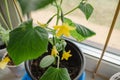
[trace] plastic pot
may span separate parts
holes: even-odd
[[[7,67],[16,77],[22,77],[23,76],[25,72],[24,63],[19,64],[21,65],[16,65],[18,66],[11,64],[13,65],[7,64],[6,68]],[[6,52],[2,58],[3,59],[6,57],[7,53]]]
[[[83,54],[80,49],[81,48],[79,48],[71,41],[66,40],[67,44],[66,49],[66,51],[71,50],[72,57],[68,60],[69,64],[72,65],[73,65],[79,69],[79,71],[78,69],[76,74],[78,75],[74,75],[76,76],[71,80],[79,80],[79,79],[85,68],[85,59]],[[38,79],[34,76],[33,77],[33,72],[30,70],[32,70],[32,66],[31,65],[33,61],[34,60],[29,60],[25,62],[25,68],[28,74],[31,78],[33,80],[40,80]],[[51,45],[49,45],[48,48],[48,55],[50,53],[52,48],[51,49]],[[35,67],[34,69],[36,69]],[[69,70],[68,71],[69,73]]]

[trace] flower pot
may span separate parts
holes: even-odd
[[[12,71],[10,72],[14,72],[12,73],[17,77],[22,77],[23,76],[25,71],[24,68],[24,64],[23,63],[17,66],[11,66],[7,65],[7,67]]]
[[[19,65],[15,66],[17,65],[13,65],[15,64],[11,61],[9,62],[8,63],[6,67],[17,77],[22,77],[25,71],[24,66],[24,64],[23,63]],[[8,57],[7,53],[5,53],[2,59],[4,59],[7,55]]]
[[[60,67],[66,67],[69,73],[71,80],[78,80],[81,75],[83,72],[85,68],[85,59],[83,54],[79,48],[73,43],[70,41],[66,40],[67,44],[66,49],[65,47],[66,51],[71,50],[72,57],[67,60],[69,61],[63,60],[61,60],[60,63]],[[46,69],[42,69],[39,67],[39,63],[42,57],[44,57],[46,55],[50,54],[52,47],[49,43],[48,50],[49,51],[38,58],[33,60],[26,61],[25,64],[25,68],[27,72],[30,76],[32,79],[33,80],[40,80],[38,79],[42,76]]]
[[[115,73],[115,74],[111,76],[109,80],[120,80],[120,72],[119,72]]]

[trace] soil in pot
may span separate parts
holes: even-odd
[[[5,44],[1,44],[1,41],[0,44],[0,60],[1,60],[3,56],[6,52],[6,45]]]
[[[74,46],[76,45],[70,44],[72,43],[67,41],[66,51],[71,50],[72,57],[69,58],[67,62],[66,60],[61,60],[60,63],[60,67],[63,68],[67,68],[68,71],[70,75],[71,79],[72,80],[76,79],[77,76],[78,78],[78,74],[80,77],[80,73],[81,74],[83,70],[81,69],[84,69],[84,64],[83,60],[84,62],[83,57],[81,54],[82,54],[78,48]],[[51,50],[52,48],[49,44],[48,52],[39,57],[39,58],[29,61],[28,65],[27,62],[26,63],[26,67],[28,71],[28,74],[33,76],[30,76],[34,79],[32,80],[39,80],[40,78],[44,73],[47,69],[47,68],[44,69],[39,66],[39,64],[41,60],[44,56],[49,55],[51,54]],[[54,64],[55,65],[51,65],[54,67],[58,66]],[[29,66],[29,70],[30,69],[29,71],[27,67]]]
[[[1,46],[0,44],[0,49],[3,49],[7,47],[5,46],[7,45],[3,44]]]
[[[10,60],[7,64],[7,65],[11,66],[15,66],[14,62],[12,60],[7,53],[4,58],[8,57]]]

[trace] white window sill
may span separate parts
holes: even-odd
[[[93,56],[97,58],[100,58],[102,51],[99,49],[86,45],[82,43],[81,44],[77,42],[73,42],[79,47],[80,47],[80,48],[85,54]],[[120,56],[114,55],[114,54],[109,52],[105,52],[103,59],[104,60],[117,65],[120,65]]]

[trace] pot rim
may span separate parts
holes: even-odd
[[[8,65],[7,63],[7,67],[18,67],[15,65]],[[2,59],[3,60],[8,53],[7,51],[3,56]],[[19,65],[18,64],[18,66],[19,66]]]

